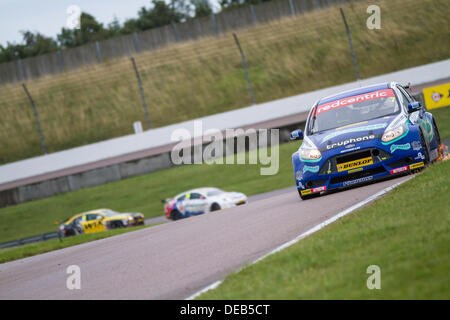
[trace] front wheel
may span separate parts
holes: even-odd
[[[217,211],[221,209],[220,205],[216,203],[213,203],[210,209],[210,211]]]
[[[439,131],[436,124],[435,120],[433,118],[433,130],[434,132],[437,145],[438,157],[436,160],[439,160],[443,158],[444,154],[443,150],[443,146],[441,142],[441,139]]]

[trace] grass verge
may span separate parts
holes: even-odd
[[[450,299],[450,275],[448,271],[450,267],[450,200],[449,196],[450,160],[429,167],[413,179],[396,188],[385,197],[346,217],[290,247],[236,273],[228,276],[218,288],[201,295],[198,299],[394,299]],[[369,276],[366,272],[369,265],[378,265],[381,270],[381,290],[369,290],[365,284]]]
[[[0,263],[11,261],[35,255],[68,247],[109,237],[154,226],[155,225],[149,225],[145,226],[142,226],[130,228],[118,229],[101,232],[98,233],[86,234],[60,239],[54,239],[11,248],[0,249]]]

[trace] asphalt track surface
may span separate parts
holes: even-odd
[[[300,200],[296,188],[288,188],[252,197],[247,205],[189,218],[67,248],[7,263],[0,264],[0,299],[185,299],[210,284],[262,256],[280,245],[353,205],[386,188],[407,178],[401,177],[335,193],[305,201]],[[66,288],[67,268],[71,265],[78,265],[81,271],[81,290],[70,290]]]

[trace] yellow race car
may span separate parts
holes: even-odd
[[[64,237],[81,234],[85,233],[85,234],[103,231],[118,228],[129,227],[133,226],[144,225],[144,215],[141,213],[122,213],[116,212],[110,209],[98,209],[78,214],[62,222],[58,229],[59,236]]]

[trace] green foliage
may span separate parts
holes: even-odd
[[[43,54],[52,52],[58,50],[58,45],[56,41],[39,33],[33,33],[29,31],[23,31],[22,34],[23,40],[22,44],[9,43],[8,41],[6,48],[0,45],[0,63],[11,61],[17,59],[22,59],[28,57],[32,57]]]

